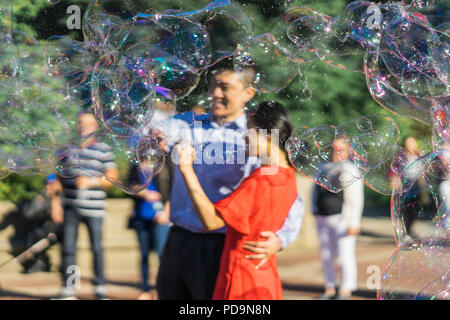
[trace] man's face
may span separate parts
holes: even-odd
[[[335,162],[339,162],[348,160],[350,156],[350,142],[343,138],[339,138],[337,139],[336,139],[333,145],[334,148],[333,153],[333,161]]]
[[[254,96],[254,89],[245,85],[238,73],[230,70],[222,72],[215,77],[210,87],[209,92],[213,100],[212,103],[212,112],[215,117],[229,117],[237,114],[245,109],[245,104],[251,100]]]
[[[52,182],[48,182],[45,187],[47,195],[55,195],[57,190],[57,181],[50,181]]]
[[[410,152],[410,153],[414,153],[418,150],[418,146],[417,142],[414,138],[410,137],[405,140],[405,146],[406,150]]]
[[[78,131],[81,137],[86,137],[95,132],[98,128],[98,123],[94,115],[89,113],[87,113],[79,116],[78,121]]]

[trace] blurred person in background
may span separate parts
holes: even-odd
[[[27,220],[31,222],[32,228],[29,233],[27,239],[27,247],[31,247],[37,242],[45,238],[50,234],[55,234],[58,241],[62,240],[63,209],[60,204],[59,197],[61,196],[62,188],[61,184],[57,178],[57,174],[50,174],[45,181],[45,190],[33,198],[30,202],[26,203],[23,209],[23,215]],[[24,265],[26,273],[31,273],[45,271],[50,271],[51,267],[50,260],[45,250],[35,256],[35,258],[28,261]]]
[[[413,162],[417,160],[423,156],[422,151],[419,149],[417,141],[414,137],[411,136],[406,138],[404,146],[407,151],[407,162],[406,169],[404,173],[408,179],[408,168]],[[413,238],[417,237],[411,230],[414,223],[417,219],[417,212],[414,210],[409,210],[404,216],[404,221],[407,234]],[[423,179],[417,179],[413,186],[407,193],[411,195],[411,201],[417,198],[415,196],[420,194],[424,188],[424,183]],[[407,208],[409,206],[404,206]]]
[[[134,209],[133,214],[129,221],[129,227],[136,231],[140,249],[141,257],[141,269],[142,291],[137,300],[154,300],[158,299],[156,290],[151,287],[149,283],[149,256],[151,249],[155,250],[160,257],[166,241],[169,229],[170,217],[170,175],[167,163],[162,170],[149,185],[146,189],[138,193],[134,198]]]
[[[405,139],[404,145],[406,152],[405,151],[406,156],[404,168],[399,175],[392,172],[389,173],[390,180],[393,188],[397,189],[402,187],[402,180],[409,181],[415,180],[412,187],[405,192],[402,197],[406,200],[404,206],[405,212],[403,216],[406,233],[410,238],[416,238],[416,235],[412,232],[412,227],[417,218],[417,208],[422,206],[426,201],[423,197],[423,194],[425,183],[421,175],[420,166],[411,165],[417,160],[423,156],[422,151],[419,149],[417,141],[414,137],[410,136]]]
[[[442,216],[441,228],[448,232],[450,229],[450,220],[449,216],[450,212],[450,182],[449,180],[450,174],[449,170],[450,166],[450,146],[447,142],[443,147],[441,154],[442,169],[444,173],[441,181],[439,185],[439,193],[441,204],[441,218]]]
[[[99,126],[94,114],[84,111],[78,117],[78,133],[84,139],[78,150],[79,159],[70,159],[66,161],[78,161],[71,171],[68,176],[72,176],[76,178],[60,178],[63,188],[63,205],[64,211],[63,234],[64,232],[62,256],[63,267],[62,271],[63,287],[59,299],[75,298],[75,290],[70,282],[73,268],[76,264],[76,252],[79,222],[83,222],[87,226],[93,258],[95,291],[97,299],[106,299],[106,282],[104,272],[104,262],[102,241],[103,231],[103,218],[106,213],[105,209],[107,196],[105,190],[114,186],[105,179],[96,177],[102,176],[112,179],[117,179],[118,173],[111,147],[96,140],[95,136],[88,137],[97,130]]]
[[[335,298],[341,300],[349,299],[353,291],[357,290],[357,265],[355,253],[356,237],[360,232],[360,223],[364,205],[363,180],[359,179],[336,194],[315,183],[312,194],[312,210],[317,222],[320,245],[321,258],[326,280],[324,293],[320,299],[330,299]],[[318,174],[325,176],[337,186],[342,186],[341,181],[349,181],[351,176],[356,177],[360,176],[358,169],[349,159],[350,155],[350,144],[345,137],[337,137],[334,143],[332,162],[320,164]],[[342,270],[342,278],[338,294],[336,296],[335,270],[334,266],[336,258]]]
[[[168,156],[166,157],[164,165],[161,171],[151,182],[146,189],[133,196],[134,202],[134,208],[132,216],[130,217],[128,227],[135,230],[137,235],[141,255],[140,260],[142,291],[137,300],[157,300],[158,298],[156,290],[150,286],[149,281],[150,266],[149,261],[150,250],[154,249],[160,258],[168,235],[170,222],[170,195],[172,175],[172,164]],[[163,122],[175,113],[175,105],[171,102],[157,100],[156,105],[155,114],[152,120],[151,129],[157,128],[162,129]],[[132,166],[130,181],[141,180],[145,180],[142,176],[138,177],[139,173],[136,167]]]

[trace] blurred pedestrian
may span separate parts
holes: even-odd
[[[23,215],[27,220],[31,222],[32,228],[29,233],[27,239],[27,247],[30,247],[39,241],[45,238],[51,233],[55,234],[58,241],[62,241],[63,210],[59,202],[53,199],[61,197],[62,187],[55,174],[51,174],[46,177],[45,184],[45,190],[33,198],[30,202],[26,203],[23,209]],[[32,259],[25,263],[25,273],[31,273],[45,271],[50,271],[51,267],[50,260],[46,252],[48,248],[41,252]]]
[[[440,218],[443,220],[439,223],[441,224],[441,229],[448,232],[450,229],[450,180],[449,182],[450,174],[450,144],[446,143],[442,148],[440,154],[440,159],[442,163],[442,172],[443,172],[439,186],[439,198],[441,207],[440,212]]]
[[[169,229],[170,217],[170,164],[166,164],[162,170],[152,181],[146,189],[133,196],[134,202],[134,209],[129,221],[129,228],[135,229],[137,236],[141,255],[140,259],[142,291],[137,300],[154,300],[158,299],[156,290],[151,287],[149,283],[149,256],[151,249],[155,250],[160,258],[166,241]],[[135,168],[133,174],[137,174]]]
[[[324,294],[320,297],[324,299],[330,299],[335,297],[339,299],[349,299],[357,287],[357,266],[355,252],[356,237],[360,232],[360,222],[364,205],[363,183],[362,179],[358,179],[342,191],[335,193],[329,191],[323,187],[315,184],[312,195],[312,211],[316,218],[320,243],[320,253],[326,280]],[[350,144],[345,137],[338,137],[334,142],[332,161],[320,165],[318,174],[326,177],[332,183],[341,188],[343,187],[342,181],[349,181],[351,177],[359,177],[360,175],[356,166],[349,160],[350,154]],[[338,293],[336,297],[335,268],[334,265],[336,258],[342,270],[342,278]]]
[[[412,238],[416,238],[416,235],[412,232],[412,227],[417,218],[418,211],[414,208],[422,207],[422,204],[419,205],[417,202],[423,202],[420,196],[423,191],[424,187],[424,182],[421,176],[417,177],[417,172],[413,166],[411,166],[412,163],[422,157],[422,151],[419,149],[417,141],[414,137],[410,136],[405,139],[404,145],[406,150],[406,164],[405,169],[402,173],[402,179],[407,179],[409,180],[414,179],[415,181],[413,185],[406,193],[403,197],[406,201],[404,206],[405,212],[403,216],[407,236],[408,235]],[[410,201],[411,205],[407,205]],[[413,202],[416,205],[412,205]]]
[[[77,161],[77,165],[70,169],[67,175],[75,178],[60,178],[63,188],[63,199],[64,217],[63,230],[64,234],[63,243],[63,266],[62,271],[63,287],[59,298],[68,298],[75,297],[75,289],[70,282],[73,269],[76,264],[75,257],[76,253],[79,223],[83,222],[87,227],[89,233],[91,249],[93,254],[94,279],[96,298],[101,299],[106,298],[106,281],[104,273],[104,262],[102,241],[103,231],[103,218],[105,214],[106,198],[105,190],[113,186],[109,181],[98,177],[104,176],[114,180],[118,178],[118,172],[110,146],[100,142],[92,135],[98,128],[98,123],[94,115],[88,112],[82,112],[78,118],[78,125],[79,135],[84,139],[78,150],[79,159],[68,159],[68,161]]]

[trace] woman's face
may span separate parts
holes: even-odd
[[[256,127],[252,120],[249,118],[247,128],[248,126],[248,132],[245,138],[246,144],[246,156],[256,156],[262,159],[268,156],[269,142],[269,137],[266,132]]]

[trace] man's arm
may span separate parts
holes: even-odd
[[[360,179],[343,190],[343,194],[344,200],[343,204],[342,213],[343,218],[347,221],[349,227],[347,233],[349,235],[355,235],[359,234],[360,230],[360,226],[364,205],[364,184],[362,179]],[[350,168],[354,171],[358,170],[355,168]]]
[[[105,179],[100,178],[96,177],[84,176],[77,177],[75,181],[76,187],[79,189],[87,189],[92,188],[99,187],[105,190],[106,189],[112,188],[114,185],[109,181],[117,181],[119,176],[119,174],[117,168],[110,168],[105,171]]]
[[[304,214],[304,204],[299,194],[297,198],[294,202],[290,210],[288,217],[287,217],[283,226],[276,234],[280,239],[282,243],[282,249],[286,248],[289,244],[296,240],[299,236]]]
[[[267,261],[270,256],[283,249],[289,244],[298,238],[300,231],[304,213],[304,205],[299,194],[292,206],[283,226],[277,233],[269,232],[262,232],[260,235],[268,240],[264,241],[258,242],[250,241],[244,242],[243,248],[252,252],[256,254],[246,256],[247,259],[257,260],[261,260],[261,261],[256,268],[259,269]]]

